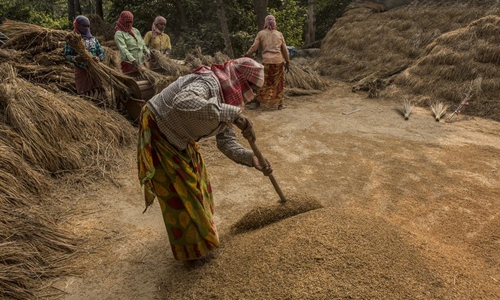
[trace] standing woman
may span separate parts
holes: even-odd
[[[86,96],[93,99],[102,100],[106,99],[105,91],[99,78],[95,78],[88,72],[86,63],[87,57],[79,55],[75,49],[71,48],[70,44],[66,42],[63,53],[66,59],[74,64],[75,82],[77,94]],[[75,18],[73,24],[74,32],[78,34],[82,37],[86,50],[92,54],[92,59],[99,62],[104,61],[105,54],[102,47],[97,39],[90,33],[90,22],[87,17],[80,15]]]
[[[170,38],[164,31],[166,26],[166,22],[167,22],[165,18],[161,16],[157,16],[154,21],[152,25],[152,30],[146,33],[145,38],[144,36],[144,41],[147,47],[151,50],[157,50],[166,55],[170,55],[171,49],[172,48]]]
[[[122,11],[115,26],[115,34],[114,39],[120,53],[122,73],[128,73],[137,71],[137,67],[144,64],[145,60],[145,56],[149,56],[149,51],[145,44],[139,31],[139,30],[133,27],[133,23],[134,15],[129,11]]]
[[[283,35],[277,28],[275,17],[272,15],[266,15],[264,29],[258,32],[253,44],[247,52],[245,56],[250,57],[262,46],[262,64],[264,65],[265,79],[264,85],[259,91],[256,97],[256,108],[262,104],[267,108],[276,108],[280,110],[284,108],[284,99],[285,77],[284,68],[288,73],[289,69],[289,62],[290,58]]]
[[[154,21],[152,25],[152,30],[146,33],[144,37],[144,41],[147,47],[152,51],[158,51],[163,55],[169,56],[171,51],[172,45],[171,47],[170,37],[166,34],[164,32],[166,25],[166,19],[161,16],[157,16]],[[157,62],[155,60],[155,56],[152,56],[150,66],[151,69],[155,69],[159,67]]]

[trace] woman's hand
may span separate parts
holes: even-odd
[[[266,163],[266,167],[262,165],[257,157],[258,156],[253,156],[253,164],[254,168],[261,172],[266,176],[267,176],[271,175],[273,170],[272,169],[271,163],[265,158],[264,159]]]

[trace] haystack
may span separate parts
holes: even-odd
[[[500,13],[500,9],[494,0],[477,2],[465,1],[428,1],[415,1],[409,5],[400,7],[384,12],[369,6],[357,6],[347,10],[342,17],[338,19],[322,42],[321,51],[314,64],[314,69],[321,74],[353,83],[355,90],[363,90],[368,91],[374,96],[378,96],[378,90],[382,90],[393,82],[399,74],[431,51],[428,47],[442,35],[468,26],[473,22],[487,15]],[[490,41],[482,43],[476,51],[492,56],[490,47],[496,44],[490,35]],[[451,63],[458,58],[447,49],[447,53],[441,54]],[[495,66],[491,64],[483,67],[479,72],[487,72]],[[457,76],[450,73],[453,68],[449,65],[448,70],[441,70],[451,76]],[[462,47],[472,47],[473,43],[469,42]],[[474,80],[475,76],[469,76],[468,80]],[[450,95],[454,100],[457,95]],[[430,82],[437,78],[429,78]],[[461,94],[460,90],[455,94]],[[476,56],[482,55],[477,52]]]
[[[498,96],[500,89],[500,76],[499,72],[500,62],[500,39],[497,34],[500,30],[500,17],[491,15],[479,19],[472,22],[467,26],[447,33],[440,36],[432,43],[427,46],[425,55],[420,58],[416,63],[397,78],[394,83],[395,89],[388,91],[388,95],[404,92],[409,93],[421,101],[423,105],[429,105],[434,101],[442,101],[454,109],[467,97],[470,104],[463,112],[471,115],[489,118],[500,122],[500,102]]]
[[[54,94],[27,81],[18,77],[16,72],[9,64],[1,64],[0,69],[0,105],[4,122],[16,130],[23,140],[26,148],[23,155],[34,167],[49,171],[54,174],[61,174],[72,170],[85,169],[91,172],[100,172],[108,168],[108,164],[118,155],[118,149],[133,142],[133,134],[127,121],[119,115],[111,111],[102,111],[91,103],[80,98],[66,94]]]
[[[68,266],[68,260],[78,248],[78,242],[72,234],[63,230],[57,221],[64,221],[71,209],[54,193],[55,187],[54,178],[64,179],[69,183],[83,183],[92,181],[98,178],[109,177],[118,162],[123,147],[128,147],[134,140],[134,129],[123,117],[112,111],[105,111],[82,99],[62,92],[52,93],[19,77],[15,69],[5,62],[0,66],[0,149],[2,154],[0,161],[0,241],[0,298],[19,299],[36,299],[48,293],[46,281],[76,271]],[[71,173],[72,177],[64,176]]]

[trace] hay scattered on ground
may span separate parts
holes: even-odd
[[[294,195],[292,196],[286,196],[287,202],[283,204],[281,203],[276,203],[266,206],[256,207],[247,213],[237,222],[231,227],[231,232],[235,234],[257,229],[290,217],[316,209],[322,208],[323,206],[318,200],[311,196],[303,195]]]

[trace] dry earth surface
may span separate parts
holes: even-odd
[[[429,110],[416,107],[408,122],[395,110],[400,104],[386,99],[367,99],[365,95],[351,93],[348,84],[334,82],[329,90],[318,95],[288,98],[288,108],[282,111],[249,111],[245,113],[254,121],[259,149],[273,164],[275,177],[286,195],[306,195],[317,199],[326,207],[289,218],[254,231],[236,235],[230,234],[230,227],[252,208],[277,205],[278,197],[269,180],[251,168],[236,165],[217,151],[211,139],[201,143],[210,172],[216,205],[216,217],[222,245],[204,266],[189,271],[172,257],[158,203],[142,214],[144,205],[136,175],[134,149],[127,151],[121,172],[115,174],[114,183],[98,182],[82,191],[75,199],[75,216],[69,224],[75,234],[87,240],[74,262],[81,270],[81,275],[58,280],[52,285],[65,293],[62,299],[408,299],[500,299],[500,127],[497,122],[460,115],[451,123],[435,122]]]

